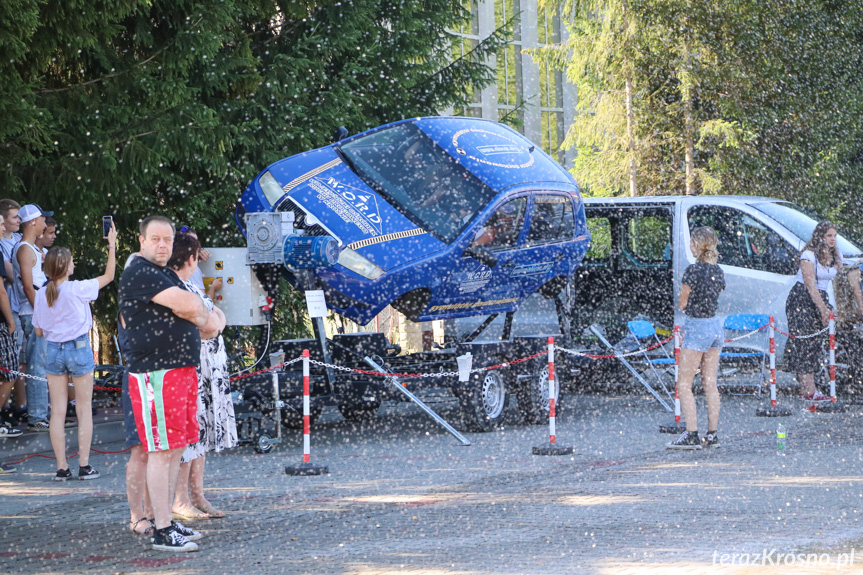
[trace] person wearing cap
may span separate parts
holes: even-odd
[[[28,411],[28,428],[45,432],[49,431],[48,414],[49,402],[45,366],[47,346],[45,338],[36,336],[32,322],[36,292],[48,282],[42,268],[42,251],[35,246],[35,240],[45,232],[45,218],[54,212],[45,212],[37,204],[29,204],[22,207],[18,213],[21,223],[22,240],[16,245],[13,255],[13,263],[15,274],[15,287],[19,303],[19,317],[22,327],[24,339],[24,360],[26,364],[26,373],[31,377],[27,379],[26,388]]]

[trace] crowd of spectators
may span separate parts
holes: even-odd
[[[204,497],[203,473],[206,452],[231,448],[238,444],[222,332],[226,323],[224,314],[213,303],[221,282],[215,280],[206,290],[197,262],[210,256],[189,227],[177,233],[171,219],[153,215],[140,222],[139,251],[130,257],[119,280],[118,340],[127,365],[122,388],[127,444],[131,451],[126,474],[130,516],[129,531],[151,538],[154,550],[195,551],[201,534],[180,524],[175,518],[220,518],[226,515]],[[69,248],[53,246],[59,226],[51,213],[34,204],[21,205],[11,199],[0,200],[0,275],[4,279],[0,286],[0,438],[19,438],[23,424],[35,432],[49,431],[57,465],[56,481],[73,479],[66,457],[65,429],[67,413],[78,419],[79,479],[96,479],[101,475],[89,462],[93,428],[91,404],[94,380],[94,355],[89,340],[93,322],[90,304],[115,277],[117,231],[112,225],[106,236],[108,255],[104,274],[94,279],[74,280],[74,258]],[[0,474],[15,473],[13,466],[0,465]],[[66,404],[74,391],[74,406]]]

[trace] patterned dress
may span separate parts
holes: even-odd
[[[200,430],[199,441],[187,447],[182,457],[182,462],[188,462],[210,451],[218,452],[238,445],[237,431],[227,366],[227,355],[222,337],[201,341],[201,364],[198,368],[198,385],[197,418]],[[209,297],[188,280],[184,284],[188,290],[200,296],[211,312],[215,304]]]

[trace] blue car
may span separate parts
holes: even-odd
[[[523,299],[540,289],[554,293],[572,275],[586,253],[590,240],[578,187],[568,172],[522,135],[503,125],[482,119],[454,117],[428,117],[391,123],[320,148],[275,162],[255,178],[245,190],[236,209],[236,219],[245,236],[244,213],[293,211],[296,228],[306,235],[330,235],[339,243],[337,264],[314,269],[312,274],[297,274],[285,268],[286,277],[299,289],[324,289],[329,309],[364,325],[390,304],[413,321],[421,321],[514,311]]]

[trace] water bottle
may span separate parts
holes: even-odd
[[[777,451],[781,452],[785,450],[786,436],[786,429],[783,423],[779,421],[776,434],[776,445]]]

